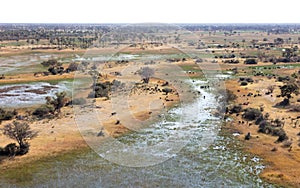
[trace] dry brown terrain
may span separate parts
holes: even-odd
[[[269,112],[271,120],[276,118],[285,119],[285,124],[283,128],[287,134],[292,143],[291,147],[283,147],[284,143],[276,143],[277,137],[256,132],[258,131],[258,125],[256,125],[252,122],[247,122],[241,118],[241,115],[237,116],[233,115],[233,121],[227,124],[227,126],[231,131],[240,133],[239,139],[245,142],[246,150],[263,158],[266,168],[261,175],[265,180],[287,186],[288,185],[295,187],[300,187],[300,171],[298,170],[300,167],[300,147],[298,146],[299,140],[299,136],[297,135],[300,131],[300,126],[295,126],[290,119],[298,117],[299,113],[295,112],[289,112],[288,109],[275,108],[274,105],[283,99],[275,97],[281,93],[278,87],[277,87],[272,95],[265,95],[266,87],[270,85],[274,85],[279,86],[283,84],[280,82],[275,82],[275,79],[268,79],[265,77],[254,77],[254,79],[258,81],[246,86],[239,86],[238,80],[230,80],[226,82],[226,87],[238,96],[236,103],[238,104],[249,103],[248,105],[243,105],[243,108],[251,107],[255,108],[264,107],[263,113]],[[246,95],[250,92],[257,93],[257,91],[263,94],[262,96],[255,97]],[[249,131],[252,135],[250,140],[244,140],[245,136]],[[240,122],[244,121],[244,123]]]

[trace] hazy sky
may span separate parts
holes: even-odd
[[[299,0],[273,0],[201,0],[195,1],[189,0],[172,1],[166,0],[106,0],[75,0],[71,1],[67,0],[5,0],[1,2],[0,19],[0,23],[95,23],[137,23],[150,22],[173,23],[300,23]]]

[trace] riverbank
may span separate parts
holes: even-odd
[[[284,130],[287,134],[289,138],[287,141],[281,142],[276,142],[277,137],[257,132],[259,126],[250,121],[248,122],[241,118],[241,113],[231,115],[232,120],[226,124],[226,129],[229,129],[234,134],[238,135],[236,138],[242,141],[245,145],[245,150],[262,158],[263,162],[266,167],[260,175],[262,178],[269,182],[275,183],[285,187],[300,187],[300,170],[296,170],[300,168],[300,148],[298,145],[298,137],[299,127],[295,127],[291,120],[292,119],[297,117],[298,113],[296,112],[290,112],[289,109],[279,108],[274,107],[274,105],[283,99],[274,97],[281,94],[279,88],[276,87],[282,84],[273,79],[269,79],[263,77],[255,78],[254,83],[242,87],[235,78],[226,82],[226,87],[234,93],[238,97],[235,102],[235,104],[242,104],[243,109],[250,108],[254,108],[258,109],[263,106],[263,114],[269,113],[269,119],[274,119],[278,118],[285,121]],[[266,89],[268,85],[275,85],[275,89],[272,95],[265,95]],[[260,92],[261,96],[256,95],[256,97],[247,95],[250,93],[257,94]],[[245,140],[245,137],[249,132],[251,136],[249,140]],[[285,145],[289,142],[290,143],[288,147]]]

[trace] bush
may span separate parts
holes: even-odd
[[[28,153],[29,151],[29,146],[31,146],[27,143],[25,143],[21,148],[20,146],[18,153],[16,154],[20,155],[24,155]]]
[[[265,120],[263,120],[259,123],[259,127],[258,132],[266,134],[271,134],[273,136],[278,136],[278,138],[276,142],[282,142],[288,139],[288,137],[284,130],[282,129],[284,128],[271,126],[271,123]]]
[[[88,96],[90,98],[108,97],[111,86],[111,83],[107,81],[108,82],[100,83],[96,83],[94,89],[95,90],[91,92]]]
[[[247,108],[242,116],[243,118],[250,121],[255,120],[261,116],[262,116],[262,114],[260,110],[258,109],[251,108]]]
[[[10,120],[12,119],[18,114],[16,110],[10,111],[5,111],[4,109],[0,108],[0,121],[5,120]]]
[[[19,147],[14,143],[9,143],[11,144],[6,145],[4,149],[3,148],[3,153],[4,155],[13,156],[17,155],[19,151]]]
[[[164,88],[163,87],[162,92],[165,92],[166,95],[168,95],[168,93],[172,92],[172,89],[170,88],[166,88],[168,87]]]
[[[38,108],[33,111],[32,115],[37,116],[39,118],[44,118],[48,116],[54,112],[54,108],[52,106],[48,105],[44,105]]]
[[[71,62],[66,70],[66,72],[72,72],[76,71],[79,65],[77,64],[79,63],[72,62],[72,64]]]
[[[257,63],[256,59],[250,58],[252,59],[246,59],[244,62],[244,64],[257,64]]]
[[[230,114],[235,113],[240,113],[242,110],[242,106],[240,105],[234,105],[229,111]]]
[[[289,81],[290,79],[290,77],[288,76],[284,76],[286,77],[279,76],[277,79],[277,81],[281,82],[285,81]]]
[[[202,63],[204,61],[202,60],[204,59],[198,58],[194,61],[197,63]]]
[[[277,133],[278,134],[278,138],[276,142],[282,142],[289,139],[288,138],[288,137],[283,129],[280,129],[282,130]]]
[[[249,82],[243,81],[239,84],[242,86],[247,86],[249,84],[247,83]]]
[[[259,123],[259,127],[258,132],[262,133],[269,134],[271,130],[270,131],[271,128],[270,123],[265,120],[264,120]]]
[[[55,75],[64,73],[64,67],[51,67],[47,70],[53,75]]]
[[[284,107],[285,106],[289,106],[290,104],[290,102],[288,98],[284,98],[283,101],[280,102],[275,105],[276,106],[278,107],[283,106]]]
[[[112,91],[116,91],[120,89],[123,89],[125,87],[125,83],[121,83],[123,82],[117,80],[113,80],[111,83],[111,89]]]
[[[5,148],[0,148],[0,155],[12,156],[21,155],[26,155],[24,154],[28,153],[29,149],[29,145],[30,144],[26,143],[20,148],[20,147],[15,144],[17,143],[11,143],[7,145],[6,144]]]
[[[262,116],[260,116],[256,119],[255,124],[258,125],[263,121],[264,121],[264,117]]]
[[[246,81],[249,83],[253,83],[255,81],[251,78],[246,78]]]

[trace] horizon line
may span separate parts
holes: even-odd
[[[299,23],[286,22],[222,22],[224,23],[218,22],[182,22],[178,23],[174,22],[151,22],[105,22],[101,23],[91,22],[0,22],[0,24],[83,24],[101,24],[105,25],[106,24],[113,24],[117,25],[126,24],[175,24],[173,25],[180,24],[204,24],[202,25],[208,24],[206,25],[215,24],[219,25],[226,24],[239,24],[243,25],[250,24],[248,25],[255,24],[262,24],[260,25],[268,24],[272,24],[285,25],[283,24],[290,25],[300,25],[300,21]]]

